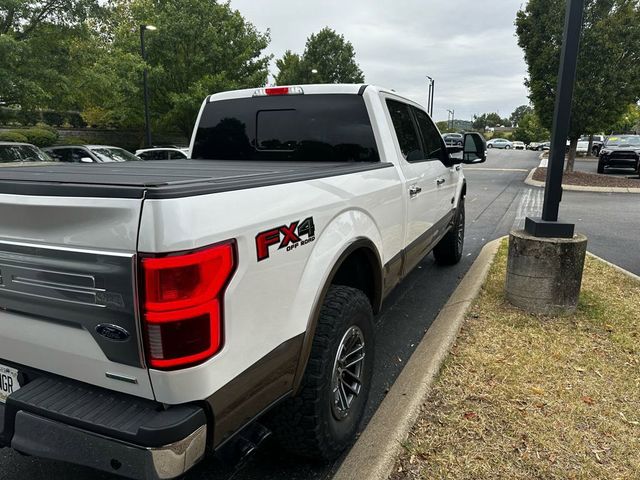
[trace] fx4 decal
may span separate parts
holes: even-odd
[[[293,222],[289,225],[284,225],[267,230],[257,234],[255,239],[256,245],[257,261],[259,262],[270,257],[270,247],[279,243],[278,250],[286,248],[286,251],[291,251],[299,246],[308,244],[315,240],[315,227],[313,217],[309,217],[301,221],[297,221]],[[306,237],[304,240],[300,237]]]

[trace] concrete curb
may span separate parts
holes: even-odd
[[[624,269],[621,267],[602,258],[588,251],[587,250],[587,255],[604,263],[618,271],[623,274],[639,282],[640,282],[640,276],[637,275],[629,271]]]
[[[640,194],[640,188],[614,187],[596,187],[572,185],[562,184],[562,189],[566,191],[579,191],[586,192],[609,193],[627,193]],[[525,180],[525,184],[541,188],[545,186],[545,182],[533,180],[533,175],[538,167],[534,167]]]
[[[402,444],[406,439],[417,418],[424,400],[431,388],[441,367],[456,339],[467,312],[472,303],[480,292],[501,242],[505,236],[486,244],[466,275],[440,312],[416,349],[368,425],[335,474],[332,480],[387,480],[401,451]]]

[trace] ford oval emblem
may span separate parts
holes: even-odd
[[[95,327],[97,333],[102,336],[110,340],[115,341],[122,342],[128,340],[130,336],[129,332],[123,328],[119,326],[111,324],[100,324]]]

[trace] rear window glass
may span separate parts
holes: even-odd
[[[379,156],[371,124],[362,96],[345,94],[309,95],[303,94],[226,100],[209,103],[204,109],[196,135],[192,156],[195,159],[244,160],[340,161],[345,162],[378,162]]]

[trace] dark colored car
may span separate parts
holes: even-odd
[[[53,158],[61,162],[74,163],[102,163],[132,161],[138,161],[141,159],[126,150],[118,147],[99,145],[74,145],[70,146],[46,147],[44,151]]]
[[[463,146],[463,135],[458,133],[448,133],[443,135],[443,138],[447,146]]]
[[[0,164],[11,164],[29,162],[53,162],[54,160],[36,146],[24,143],[6,142],[0,142]]]
[[[615,135],[609,137],[600,151],[598,165],[597,169],[598,173],[605,173],[607,167],[632,168],[638,173],[640,173],[640,135]]]

